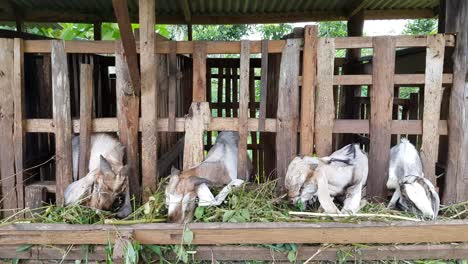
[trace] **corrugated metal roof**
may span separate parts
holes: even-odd
[[[186,23],[186,17],[184,17],[184,3],[188,3],[188,7],[191,15],[191,22],[195,24],[238,23],[258,23],[291,22],[346,19],[350,15],[362,10],[367,19],[411,18],[430,17],[436,16],[439,0],[307,0],[168,0],[156,0],[157,23]],[[12,0],[11,2],[25,21],[42,22],[114,22],[115,18],[113,13],[112,0]],[[0,20],[7,21],[14,21],[14,14],[11,8],[0,3]],[[127,0],[131,18],[135,23],[138,19],[138,0]]]

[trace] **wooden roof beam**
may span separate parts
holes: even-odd
[[[190,7],[189,2],[188,0],[181,0],[179,1],[182,7],[183,12],[184,16],[185,22],[187,22],[187,24],[191,24],[192,16]]]
[[[348,19],[354,16],[359,12],[363,10],[364,7],[367,2],[367,0],[355,0],[351,2],[351,3],[347,9],[347,15]]]
[[[112,0],[115,15],[119,28],[121,36],[124,53],[129,71],[133,89],[132,91],[126,91],[126,93],[139,95],[141,83],[138,62],[137,52],[135,39],[132,31],[127,2],[126,0]]]

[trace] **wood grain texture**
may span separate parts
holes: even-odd
[[[109,242],[114,243],[115,239],[123,232],[133,234],[133,238],[143,244],[180,244],[185,227],[194,233],[193,245],[212,245],[282,243],[302,243],[306,244],[319,243],[347,244],[358,243],[377,243],[382,244],[405,243],[435,243],[467,242],[468,223],[463,220],[445,221],[409,222],[402,221],[385,223],[381,222],[340,223],[286,223],[282,222],[272,223],[191,223],[186,225],[182,224],[143,224],[119,226],[105,225],[36,224],[17,224],[0,227],[0,245],[44,244],[63,245],[73,244],[78,245],[82,244],[105,245]]]
[[[206,130],[210,121],[211,116],[208,102],[193,102],[191,106],[188,114],[185,118],[185,134],[183,169],[187,169],[197,165],[203,161],[204,156],[203,149],[204,149],[203,138],[204,131]]]
[[[57,40],[52,42],[52,51],[51,55],[52,69],[52,82],[53,104],[53,116],[55,128],[56,181],[57,187],[56,202],[59,206],[64,204],[64,190],[72,181],[72,125],[70,105],[70,87],[68,69],[67,56],[64,49],[64,42]]]
[[[140,58],[141,80],[141,119],[142,132],[141,136],[142,148],[141,157],[143,196],[143,201],[146,201],[150,194],[155,191],[158,180],[157,160],[158,144],[158,133],[157,126],[158,118],[157,114],[158,104],[158,80],[156,79],[157,71],[156,54],[154,53],[156,33],[154,29],[155,21],[155,0],[139,0],[140,41],[140,46],[141,54]]]
[[[314,148],[315,99],[315,91],[317,71],[317,42],[318,26],[306,26],[304,29],[304,44],[302,62],[302,80],[301,95],[300,144],[300,154],[305,155],[312,155]]]
[[[14,39],[14,52],[13,73],[14,75],[12,91],[14,108],[14,129],[13,133],[15,162],[16,184],[16,188],[18,208],[24,208],[24,178],[23,174],[24,166],[24,162],[23,158],[25,149],[25,132],[23,123],[24,119],[24,99],[23,101],[24,93],[24,59],[23,40],[19,39]]]
[[[206,100],[206,43],[201,41],[196,41],[193,45],[193,52],[194,50],[193,57],[193,102],[205,102]]]
[[[260,94],[259,117],[259,130],[264,130],[265,126],[266,113],[267,97],[268,75],[268,40],[262,40],[261,45],[261,85]]]
[[[177,104],[176,96],[178,68],[177,70],[177,55],[175,52],[176,46],[176,42],[172,42],[170,46],[171,51],[168,55],[169,73],[168,102],[168,113],[169,111],[168,119],[169,125],[169,130],[175,130],[175,123]]]
[[[315,108],[315,143],[317,155],[320,157],[330,155],[332,152],[332,144],[333,122],[335,115],[335,110],[333,92],[333,84],[335,45],[333,39],[327,38],[322,38],[318,40],[317,49],[317,82]]]
[[[238,126],[237,131],[239,132],[238,155],[237,174],[239,179],[246,180],[245,176],[245,168],[247,168],[248,157],[247,154],[248,122],[249,108],[248,110],[249,96],[250,57],[250,42],[247,40],[242,40],[241,43],[240,66],[240,72],[239,95],[239,109]]]
[[[424,175],[436,186],[436,165],[439,146],[439,139],[438,126],[440,118],[441,105],[443,92],[442,81],[445,46],[444,38],[442,34],[428,36],[428,46],[426,50],[426,61],[424,94],[423,123],[422,143],[420,153],[424,171]]]
[[[446,32],[457,32],[457,44],[452,55],[453,67],[453,83],[451,90],[448,121],[449,139],[449,145],[447,162],[446,187],[443,199],[444,204],[464,201],[468,200],[468,99],[467,95],[468,79],[468,15],[468,4],[466,1],[446,0],[445,28]]]
[[[11,66],[14,64],[14,43],[13,39],[0,39],[0,124],[0,147],[1,151],[0,160],[0,169],[2,193],[3,215],[5,218],[13,214],[18,206],[16,188],[15,165],[15,154],[14,150],[15,146],[13,141],[14,137],[14,103],[13,90],[15,81],[14,80],[14,71]]]
[[[92,129],[93,98],[93,65],[89,64],[81,64],[80,67],[80,142],[79,165],[78,170],[79,174],[79,178],[83,178],[88,172],[90,152],[90,144]]]
[[[139,109],[139,97],[134,94],[129,95],[125,92],[131,84],[130,75],[128,65],[125,61],[124,52],[121,42],[116,42],[116,83],[117,105],[118,132],[121,143],[125,146],[126,154],[126,160],[129,167],[129,182],[131,195],[139,197],[140,193],[139,152],[138,147]]]
[[[284,179],[290,162],[297,154],[297,133],[299,122],[299,83],[298,79],[299,71],[299,60],[301,39],[288,39],[282,53],[280,68],[277,117],[276,128],[276,163],[278,184],[277,185],[277,192],[282,194],[284,191]]]
[[[373,84],[369,91],[371,100],[370,133],[369,168],[369,176],[367,182],[367,196],[372,199],[376,200],[385,199],[387,194],[386,183],[388,176],[388,166],[390,151],[393,97],[394,84],[395,54],[395,39],[392,37],[375,37],[374,42],[373,73]]]

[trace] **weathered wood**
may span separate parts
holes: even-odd
[[[185,129],[184,150],[183,169],[187,169],[197,165],[202,162],[204,157],[203,149],[203,135],[209,124],[211,116],[208,102],[193,102],[191,106],[188,114],[185,118]]]
[[[390,244],[397,243],[431,243],[467,242],[468,223],[464,220],[447,221],[397,222],[323,223],[213,223],[167,224],[163,223],[153,224],[142,224],[121,226],[103,225],[38,224],[17,224],[0,227],[0,245],[45,244],[65,245],[96,244],[105,245],[109,242],[114,244],[116,237],[125,232],[133,234],[133,238],[143,244],[180,244],[183,232],[187,228],[194,233],[193,245],[212,245],[282,243],[303,243],[310,244],[314,243],[339,244],[368,243]]]
[[[468,200],[468,99],[467,95],[468,79],[468,15],[468,3],[465,1],[445,0],[446,17],[445,28],[446,32],[457,32],[457,43],[452,57],[453,65],[453,84],[451,88],[448,123],[449,125],[449,146],[447,162],[446,187],[443,199],[443,203],[449,203],[460,202]]]
[[[260,95],[259,118],[259,130],[264,130],[265,126],[267,98],[268,73],[268,40],[262,40],[261,45],[261,84]]]
[[[333,82],[335,47],[333,39],[328,38],[319,39],[317,46],[317,83],[315,109],[315,143],[317,155],[320,157],[330,155],[332,151],[332,144],[333,122],[335,115],[335,110],[333,98]]]
[[[158,179],[157,163],[158,141],[157,134],[158,136],[157,124],[158,120],[157,111],[158,107],[157,70],[156,55],[154,52],[156,35],[154,30],[155,20],[155,0],[139,0],[140,32],[140,46],[141,54],[140,58],[141,78],[141,107],[142,145],[141,160],[142,172],[143,200],[146,201],[150,194],[155,191]],[[135,111],[138,113],[138,106]]]
[[[241,43],[240,66],[240,74],[239,97],[239,107],[238,130],[239,134],[238,153],[238,162],[237,166],[238,178],[241,179],[246,180],[245,175],[245,169],[247,166],[247,144],[248,132],[247,125],[248,119],[249,85],[249,81],[250,67],[249,63],[250,53],[250,42],[247,40],[242,40]]]
[[[44,205],[43,204],[46,198],[46,188],[42,186],[30,185],[29,185],[25,187],[25,208],[34,209],[39,208]]]
[[[88,172],[89,161],[90,153],[90,142],[92,130],[93,94],[93,65],[89,64],[81,64],[80,69],[80,142],[79,165],[78,170],[79,174],[79,178],[83,178]]]
[[[371,100],[370,133],[369,168],[369,175],[367,183],[367,196],[372,199],[386,199],[386,183],[388,176],[388,166],[390,151],[393,91],[394,84],[393,80],[395,63],[395,39],[392,37],[375,37],[374,42],[373,73],[373,84],[369,91]]]
[[[14,69],[11,67],[14,62],[14,43],[13,39],[0,39],[0,124],[0,148],[1,152],[0,159],[0,169],[2,192],[2,202],[4,211],[2,216],[7,217],[14,214],[14,209],[18,207],[16,187],[15,162],[14,127],[14,96],[15,80]]]
[[[424,175],[436,186],[435,168],[437,160],[439,145],[439,139],[438,126],[440,118],[441,103],[443,93],[442,80],[444,56],[445,47],[444,44],[444,39],[442,34],[428,36],[428,46],[426,52],[426,65],[425,74],[426,78],[424,90],[423,126],[422,143],[420,153],[424,171]]]
[[[226,68],[225,86],[224,88],[225,114],[226,112],[225,117],[236,117],[238,116],[237,111],[237,109],[233,107],[233,104],[231,100],[231,95],[233,95],[231,91],[231,85],[233,81],[232,71],[237,69],[230,68]]]
[[[372,75],[358,74],[351,75],[334,75],[333,85],[372,85]],[[394,84],[399,85],[410,85],[425,84],[425,74],[394,74]],[[443,74],[442,82],[445,84],[451,84],[452,82],[453,74],[449,73]]]
[[[125,92],[127,95],[135,94],[139,95],[141,83],[139,70],[136,44],[129,17],[128,7],[127,0],[112,0],[112,3],[116,19],[118,24],[121,37],[121,41],[115,41],[117,42],[121,42],[124,50],[123,54],[125,58],[125,62],[129,70],[129,74],[131,82],[131,85],[126,85]],[[143,12],[151,12],[151,10],[140,10]],[[116,54],[118,49],[115,49]],[[154,47],[154,45],[150,47]]]
[[[169,124],[168,125],[170,131],[175,129],[176,106],[177,106],[176,96],[177,74],[178,76],[177,61],[177,55],[175,52],[176,42],[172,42],[170,46],[171,54],[170,52],[168,56],[169,72],[168,101],[168,113],[169,111],[168,120]]]
[[[25,132],[23,124],[24,116],[24,102],[23,98],[24,94],[24,63],[23,40],[19,39],[14,39],[14,51],[13,74],[13,83],[12,90],[14,109],[14,128],[13,132],[14,148],[15,162],[16,184],[16,188],[18,208],[24,208],[24,188],[23,183],[24,179],[23,172],[24,168],[23,159],[25,148]]]
[[[314,133],[315,111],[315,89],[317,70],[317,38],[318,30],[317,26],[306,26],[304,30],[304,41],[302,69],[301,107],[300,134],[300,154],[305,155],[312,155],[314,148]]]
[[[297,131],[299,123],[299,84],[298,80],[299,70],[299,60],[301,39],[288,39],[283,51],[281,60],[279,82],[276,138],[276,163],[278,183],[277,188],[277,192],[282,194],[284,190],[284,180],[288,166],[291,161],[297,154]]]
[[[59,205],[63,205],[64,199],[64,190],[72,181],[72,146],[71,142],[72,136],[72,124],[70,106],[70,87],[68,71],[67,56],[64,49],[64,41],[54,40],[52,46],[51,60],[52,62],[52,75],[53,105],[53,116],[55,128],[56,176],[57,191],[56,196],[56,203]]]
[[[206,100],[206,43],[201,41],[195,41],[193,49],[194,53],[193,54],[193,102],[205,102]]]
[[[125,147],[127,164],[129,167],[129,182],[131,195],[140,196],[139,164],[138,137],[139,119],[139,97],[134,94],[128,94],[124,91],[128,90],[128,86],[131,86],[130,75],[128,65],[125,61],[124,52],[121,42],[116,42],[116,75],[117,113],[119,137],[121,142]],[[156,175],[152,175],[153,178]]]
[[[158,159],[158,172],[160,176],[161,174],[170,171],[171,166],[175,161],[178,157],[180,157],[183,152],[184,146],[184,138],[182,137],[173,145],[169,151],[168,151]]]
[[[223,79],[221,76],[224,70],[224,68],[218,67],[217,92],[217,105],[218,103],[217,110],[217,117],[222,117],[222,105],[221,107],[222,100],[222,96],[223,92],[222,92],[224,87],[223,83]]]

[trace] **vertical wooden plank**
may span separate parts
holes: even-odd
[[[206,86],[206,43],[201,41],[194,42],[193,65],[193,102],[206,102],[206,90],[205,92]]]
[[[249,100],[250,118],[256,118],[256,105],[255,107],[256,102],[255,95],[256,95],[255,90],[255,68],[250,68],[249,73]],[[253,165],[253,169],[252,176],[257,175],[258,163],[258,154],[257,137],[257,133],[258,132],[254,131],[250,133],[251,139],[252,161]]]
[[[223,102],[222,97],[224,87],[223,82],[224,78],[222,77],[224,73],[224,68],[219,67],[218,70],[218,78],[217,97],[217,101],[218,105],[217,110],[217,117],[222,117],[222,108],[221,103]]]
[[[266,110],[267,93],[268,77],[268,40],[262,40],[261,45],[261,84],[260,97],[259,120],[259,125],[258,130],[262,132],[265,128]]]
[[[14,62],[14,46],[13,39],[0,39],[0,148],[1,152],[0,159],[0,169],[2,192],[3,210],[4,208],[3,216],[7,217],[13,214],[18,205],[17,200],[15,170],[15,154],[14,150],[15,146],[13,142],[14,134],[14,106],[12,90],[14,87],[14,71],[11,67]]]
[[[197,165],[203,161],[204,154],[203,149],[204,148],[203,139],[204,130],[206,130],[209,124],[211,116],[208,102],[193,102],[190,108],[188,115],[186,116],[185,123],[184,151],[183,164],[183,169],[187,169]]]
[[[56,203],[59,205],[63,205],[64,199],[64,190],[72,181],[72,146],[71,142],[72,136],[72,124],[70,106],[70,87],[68,71],[67,58],[64,48],[64,41],[58,40],[53,40],[51,53],[52,71],[53,108],[53,116],[55,128],[55,141],[56,163]]]
[[[157,128],[157,117],[158,101],[156,72],[157,72],[156,54],[154,53],[156,36],[154,27],[155,23],[155,0],[139,0],[139,7],[140,34],[140,48],[141,52],[140,57],[141,81],[141,115],[143,128],[142,129],[142,151],[141,155],[142,172],[143,200],[147,202],[147,199],[156,189],[158,178],[157,171],[157,153],[158,149]],[[138,130],[132,132],[132,139],[135,140],[133,148],[138,152]],[[133,158],[135,161],[135,168],[137,168],[138,158],[138,153],[134,153]],[[132,110],[136,112],[131,114],[138,119],[138,105]],[[137,177],[134,184],[138,181],[138,175],[137,170],[134,176]],[[131,99],[138,101],[137,97]],[[136,121],[136,127],[138,127],[138,121]],[[139,103],[135,102],[136,106]]]
[[[169,47],[170,52],[168,56],[169,72],[169,79],[168,96],[169,100],[168,111],[168,119],[169,131],[175,131],[176,104],[176,96],[177,74],[178,73],[177,66],[177,56],[176,52],[177,42],[171,40]]]
[[[130,75],[128,65],[125,61],[124,52],[122,44],[120,41],[116,41],[116,83],[117,105],[117,115],[119,131],[119,136],[121,143],[125,146],[126,150],[127,165],[129,166],[129,181],[131,194],[139,197],[140,193],[138,146],[139,111],[139,97],[134,94],[127,94],[128,88],[131,84]],[[145,142],[143,142],[143,146],[148,147],[152,147],[147,144],[155,144],[155,135],[150,139],[147,138]],[[148,164],[154,164],[155,160],[150,160],[148,156],[146,156],[143,163],[146,167]],[[144,126],[145,134],[152,130]],[[150,122],[144,122],[145,125],[149,125]],[[156,174],[150,175],[150,177],[154,178]],[[149,152],[147,148],[145,153]]]
[[[233,78],[232,74],[233,68],[226,68],[226,76],[225,78],[226,82],[224,94],[225,96],[225,107],[226,117],[232,117],[233,115],[232,111],[236,111],[236,109],[234,106],[235,101],[231,101],[231,94],[232,96],[231,87],[232,81],[235,76]]]
[[[335,117],[335,112],[333,90],[334,59],[335,53],[335,49],[334,40],[330,38],[322,38],[318,40],[317,49],[317,81],[315,113],[315,143],[317,155],[320,157],[330,155],[332,151],[332,141],[333,121]]]
[[[427,36],[426,63],[425,75],[424,102],[423,117],[422,121],[423,129],[422,137],[421,156],[425,177],[429,179],[436,186],[435,168],[437,160],[439,142],[438,123],[439,125],[441,105],[443,91],[442,82],[445,45],[445,38],[443,34],[438,34]]]
[[[370,139],[369,162],[369,175],[367,183],[367,194],[369,198],[379,201],[386,198],[386,183],[388,176],[388,166],[390,151],[391,129],[393,98],[395,59],[395,40],[393,37],[383,36],[373,38],[374,57],[373,55],[373,67],[372,86],[369,91],[370,95],[371,108],[370,123]]]
[[[301,101],[301,112],[300,135],[300,153],[303,155],[312,155],[313,151],[314,142],[313,138],[314,134],[315,93],[316,70],[317,50],[317,36],[318,30],[317,26],[306,26],[304,32],[303,64],[302,72],[303,80],[302,78]]]
[[[206,86],[207,84],[206,91],[206,95],[207,101],[210,105],[212,102],[212,69],[213,68],[209,67],[207,69],[207,73],[206,80],[207,78]],[[211,149],[212,145],[212,131],[207,131],[207,140],[206,147],[208,150]],[[212,111],[210,107],[210,112],[212,116]]]
[[[12,89],[14,109],[14,145],[15,161],[16,183],[16,187],[18,208],[24,208],[24,188],[23,183],[24,179],[23,174],[23,160],[25,137],[25,132],[23,129],[24,107],[23,94],[24,96],[24,64],[23,39],[14,39],[14,45],[13,84]]]
[[[276,163],[278,183],[277,188],[277,192],[281,194],[284,192],[284,180],[288,166],[291,161],[297,154],[297,133],[299,122],[299,65],[301,39],[288,39],[283,49],[280,67],[278,99],[276,143]]]
[[[79,178],[83,178],[88,172],[90,152],[90,141],[92,130],[93,90],[93,65],[89,64],[81,64],[80,67],[80,142],[79,165],[78,171],[79,173]]]
[[[238,102],[239,92],[239,83],[238,81],[240,78],[238,71],[239,68],[235,67],[230,67],[232,68],[227,68],[226,71],[231,73],[232,81],[232,102]],[[238,103],[237,105],[233,105],[232,117],[238,117]]]
[[[245,169],[247,166],[247,157],[248,117],[249,91],[249,83],[250,61],[250,42],[247,40],[242,40],[241,43],[240,64],[239,89],[239,107],[238,130],[239,134],[238,153],[238,165],[237,170],[239,179],[249,180],[245,178]]]

